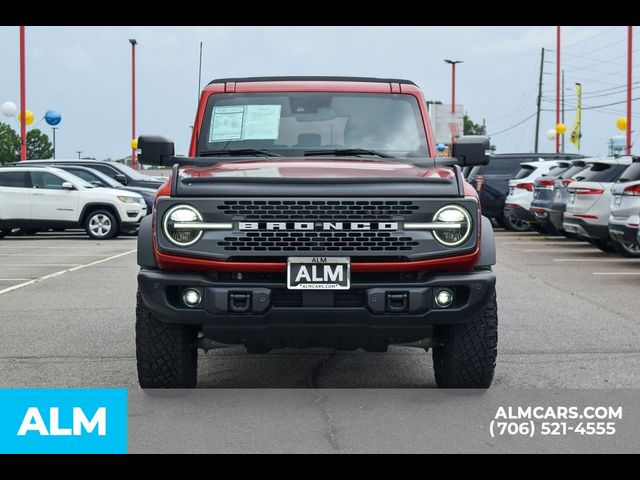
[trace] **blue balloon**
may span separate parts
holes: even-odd
[[[447,147],[443,144],[441,143],[436,146],[437,150],[437,151],[441,152],[445,150],[446,148]]]
[[[58,125],[61,121],[61,115],[58,111],[52,110],[48,110],[45,114],[44,118],[47,124],[51,126],[54,126]]]

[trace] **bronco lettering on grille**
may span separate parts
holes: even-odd
[[[301,221],[299,222],[239,222],[239,230],[244,231],[273,230],[316,231],[314,230],[329,231],[344,231],[377,230],[394,231],[398,230],[398,222],[309,222]]]

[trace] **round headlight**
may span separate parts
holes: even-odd
[[[203,233],[202,229],[192,228],[188,227],[190,223],[202,223],[202,215],[193,207],[184,205],[180,205],[172,208],[165,214],[163,222],[163,228],[166,238],[175,245],[184,247],[189,246],[195,243],[202,237]]]
[[[435,215],[433,221],[434,223],[451,224],[451,228],[439,228],[433,230],[433,234],[437,241],[446,246],[451,247],[459,246],[468,239],[472,231],[472,224],[471,217],[467,210],[461,207],[460,206],[447,206],[439,210]]]

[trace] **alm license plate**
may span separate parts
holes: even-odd
[[[577,194],[573,193],[570,195],[569,202],[570,204],[574,204],[576,200],[576,195]]]
[[[623,196],[615,196],[615,206],[620,206],[622,203]]]
[[[287,263],[287,289],[324,289],[345,290],[350,288],[350,259],[347,257],[289,257]]]

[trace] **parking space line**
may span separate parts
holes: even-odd
[[[53,266],[60,267],[72,267],[80,265],[81,264],[0,264],[1,267],[49,267]]]
[[[568,248],[566,249],[534,249],[526,250],[528,249],[522,250],[526,253],[590,253],[599,252],[599,250],[595,248],[584,249]]]
[[[629,276],[636,276],[640,275],[640,272],[594,272],[593,275],[608,276],[614,276],[618,275]]]
[[[21,288],[25,287],[53,278],[57,277],[66,273],[73,272],[85,268],[93,266],[128,255],[137,251],[137,249],[133,249],[110,257],[95,261],[88,264],[76,265],[71,268],[40,277],[21,284],[15,285],[2,290],[0,290],[0,295],[8,293]]]
[[[613,258],[599,258],[595,259],[585,258],[580,258],[576,259],[553,259],[554,262],[603,262],[626,263],[640,263],[640,259],[635,259]]]
[[[8,256],[15,257],[50,257],[54,255],[57,257],[100,257],[104,256],[104,253],[100,254],[49,254],[50,255],[42,254],[37,254],[7,253],[0,253],[0,257],[10,257]]]
[[[0,282],[7,281],[28,281],[33,279],[27,278],[0,278]]]

